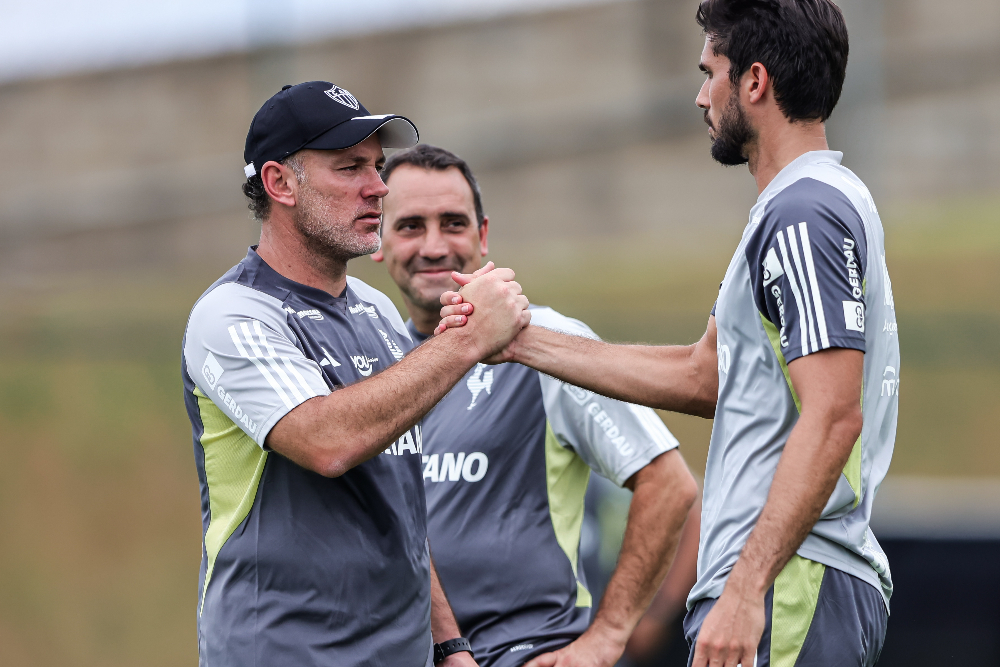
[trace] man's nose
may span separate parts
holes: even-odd
[[[450,251],[449,247],[444,236],[437,225],[429,225],[425,235],[424,242],[421,247],[421,256],[428,259],[439,259],[448,255]]]
[[[366,198],[376,197],[383,198],[388,194],[389,190],[381,178],[378,170],[373,170],[368,181],[362,189],[362,196]]]
[[[708,110],[710,107],[710,100],[708,92],[709,84],[709,80],[706,79],[703,84],[696,98],[696,105],[703,110]]]

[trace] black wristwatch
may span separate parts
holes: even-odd
[[[469,640],[463,637],[459,637],[439,643],[434,644],[433,651],[433,661],[435,665],[445,660],[445,658],[457,652],[466,651],[474,658],[474,654],[471,647]]]

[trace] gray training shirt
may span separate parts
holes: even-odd
[[[808,152],[785,167],[760,195],[724,279],[714,312],[718,333],[719,396],[706,470],[697,581],[687,603],[718,596],[764,506],[782,450],[799,416],[799,402],[788,373],[788,365],[798,358],[833,347],[864,351],[862,407],[863,428],[837,484],[818,521],[797,552],[802,557],[851,574],[880,590],[887,605],[892,589],[888,561],[869,527],[873,500],[890,464],[896,432],[900,367],[897,328],[891,285],[886,265],[882,224],[868,188],[849,170],[841,166],[839,151]]]
[[[591,595],[578,559],[585,495],[591,469],[620,486],[657,456],[677,446],[677,442],[652,410],[609,399],[561,382],[520,364],[509,363],[496,366],[476,365],[424,419],[423,479],[428,503],[428,529],[435,565],[460,627],[472,644],[478,664],[484,667],[518,665],[539,654],[560,648],[580,636],[590,623]],[[547,308],[532,307],[532,324],[582,336],[597,338],[587,326]],[[408,324],[415,341],[425,338]]]
[[[246,667],[250,665],[309,665],[319,667],[354,665],[425,667],[431,651],[429,569],[426,533],[426,508],[421,474],[422,436],[416,425],[380,454],[336,478],[325,478],[265,448],[267,432],[286,414],[306,400],[368,378],[401,359],[412,343],[398,312],[387,297],[352,277],[340,297],[288,280],[269,267],[251,247],[245,259],[229,271],[202,296],[192,310],[184,339],[182,368],[186,406],[193,430],[195,457],[201,490],[204,538],[197,614],[201,667]]]

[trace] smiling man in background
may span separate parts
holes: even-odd
[[[608,667],[615,664],[671,564],[685,518],[698,490],[677,448],[677,442],[652,410],[609,399],[561,382],[520,364],[476,365],[424,419],[423,479],[428,498],[428,534],[444,591],[482,666],[503,667],[521,664]],[[384,202],[383,247],[372,258],[384,262],[403,295],[411,319],[406,325],[414,342],[426,344],[439,320],[441,294],[456,287],[451,272],[477,272],[487,251],[489,224],[474,175],[464,161],[442,148],[423,145],[391,155],[382,173],[390,191]],[[633,493],[621,554],[598,610],[591,623],[591,595],[578,559],[585,494],[591,469]],[[596,337],[586,325],[547,308],[531,307],[534,324],[583,336]]]

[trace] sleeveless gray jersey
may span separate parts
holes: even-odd
[[[687,603],[720,596],[729,573],[763,509],[782,449],[799,416],[798,400],[789,378],[787,365],[799,357],[833,347],[857,349],[865,353],[862,397],[863,431],[819,520],[798,550],[800,556],[846,572],[880,589],[887,605],[892,589],[888,561],[869,527],[872,504],[890,463],[896,431],[900,361],[893,298],[885,261],[884,236],[880,218],[868,189],[852,172],[840,165],[841,152],[817,151],[804,154],[783,169],[759,197],[721,287],[714,313],[718,332],[719,397],[706,470],[697,582]]]
[[[428,507],[428,533],[436,567],[460,627],[471,642],[481,667],[517,666],[539,654],[557,649],[576,639],[590,624],[591,596],[578,558],[586,490],[591,469],[620,486],[656,457],[678,445],[653,410],[609,399],[561,382],[520,364],[509,363],[495,366],[476,365],[424,419],[424,478]],[[532,324],[576,335],[597,337],[585,324],[543,307],[532,307]],[[415,341],[425,338],[409,325]]]
[[[353,277],[340,297],[288,280],[269,267],[251,247],[246,258],[215,283],[194,305],[185,333],[182,364],[186,406],[193,430],[195,456],[201,491],[204,538],[197,615],[201,667],[245,667],[249,665],[364,665],[425,667],[431,650],[429,564],[426,534],[426,507],[421,474],[422,437],[416,425],[380,454],[332,480],[310,471],[265,448],[267,432],[286,414],[306,400],[368,378],[399,360],[413,344],[391,300]]]

